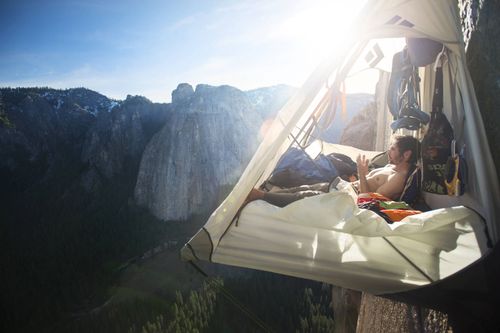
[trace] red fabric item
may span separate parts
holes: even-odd
[[[384,210],[380,210],[380,211],[388,216],[392,221],[397,222],[408,216],[414,215],[422,213],[422,212],[417,210],[399,209],[382,209]]]

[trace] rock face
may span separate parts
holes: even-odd
[[[357,115],[355,115],[343,130],[340,140],[340,144],[348,145],[365,150],[374,150],[374,141],[376,126],[373,125],[374,121],[376,118],[376,108],[374,102],[367,104]]]
[[[491,151],[496,165],[497,175],[500,175],[500,146],[496,143],[500,142],[500,115],[497,108],[500,104],[500,58],[498,55],[500,52],[500,44],[492,41],[496,41],[500,40],[500,2],[492,0],[460,0],[459,4],[465,40],[467,47],[467,62],[475,90],[479,106],[482,116]]]
[[[178,85],[178,86],[172,93],[172,104],[177,105],[181,105],[186,102],[188,102],[190,98],[194,93],[192,86],[186,83],[182,83]]]
[[[165,220],[180,220],[188,218],[190,215],[204,213],[213,208],[223,194],[224,186],[234,184],[256,148],[257,143],[256,134],[262,121],[245,93],[229,86],[212,87],[205,85],[198,85],[195,92],[183,83],[173,93],[173,112],[169,115],[166,125],[153,138],[144,151],[139,171],[135,193],[135,200],[141,205],[149,208],[154,215]]]
[[[62,90],[44,88],[1,89],[3,110],[13,126],[0,128],[0,143],[2,148],[0,152],[0,169],[5,179],[23,179],[23,186],[18,182],[11,185],[18,188],[13,193],[21,192],[30,187],[38,185],[47,187],[44,181],[59,186],[70,187],[70,184],[64,184],[61,174],[81,172],[72,182],[79,178],[85,189],[89,192],[98,183],[123,173],[129,164],[138,165],[145,146],[154,132],[158,131],[165,118],[169,106],[158,104],[154,104],[142,97],[130,97],[123,101],[115,101],[97,93],[83,88]]]
[[[110,112],[103,112],[98,114],[97,119],[86,134],[81,156],[82,161],[89,166],[82,178],[82,184],[86,190],[90,191],[98,185],[101,177],[109,179],[124,172],[133,166],[137,167],[145,147],[152,135],[158,131],[165,121],[171,106],[163,104],[155,104],[143,97],[137,96],[128,96],[126,100],[116,104]]]
[[[0,175],[3,184],[1,192],[6,196],[18,194],[37,184],[42,184],[52,178],[71,163],[78,160],[86,132],[95,119],[94,113],[107,107],[104,96],[82,89],[63,91],[58,91],[50,89],[1,89],[0,94],[5,114],[11,126],[6,127],[0,126]],[[85,105],[81,103],[81,99],[93,100],[92,104]]]
[[[421,307],[393,301],[363,293],[356,332],[360,333],[371,332],[427,332],[432,333],[453,332],[447,316],[439,311],[431,310]]]
[[[356,137],[362,132],[355,132],[359,129],[354,129],[353,125],[358,124],[360,120],[364,123],[369,123],[372,128],[373,126],[373,122],[367,121],[366,117],[360,117],[359,115],[369,111],[374,101],[374,95],[362,93],[352,94],[346,96],[346,111],[345,116],[342,112],[340,105],[337,108],[337,113],[332,124],[321,136],[323,140],[333,143],[338,143],[356,146],[358,140]],[[344,133],[353,131],[352,134],[347,134],[345,135],[356,139],[356,141],[350,140],[343,138]],[[373,141],[371,136],[368,141]],[[362,125],[363,128],[366,125]]]

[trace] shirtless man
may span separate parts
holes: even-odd
[[[357,157],[357,167],[359,180],[354,182],[354,186],[358,189],[359,193],[375,192],[394,200],[398,199],[402,192],[407,178],[408,172],[416,163],[417,158],[418,140],[410,136],[398,136],[393,139],[393,142],[389,148],[388,153],[389,164],[384,167],[375,169],[368,173],[368,161],[364,155]]]
[[[357,165],[359,180],[352,183],[360,193],[376,192],[393,200],[398,200],[404,188],[409,170],[416,164],[420,144],[418,140],[411,136],[395,136],[388,152],[389,164],[384,167],[375,169],[368,173],[368,168],[369,160],[363,155],[357,157]],[[246,202],[260,199],[281,207],[285,206],[292,202],[306,197],[328,192],[328,183],[321,183],[308,186],[303,186],[299,187],[279,193],[271,193],[253,189],[248,196]]]

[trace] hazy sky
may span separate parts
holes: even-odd
[[[41,0],[35,1],[13,0],[0,0],[0,86],[47,86],[55,88],[85,87],[99,92],[111,98],[124,99],[127,94],[142,95],[156,102],[170,101],[172,90],[182,81],[194,85],[204,83],[215,85],[228,84],[244,90],[281,83],[300,86],[317,64],[346,32],[346,25],[365,0],[300,0],[200,1],[120,0]]]

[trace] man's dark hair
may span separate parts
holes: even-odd
[[[393,138],[395,144],[399,150],[400,154],[402,154],[407,151],[411,151],[411,156],[409,161],[407,161],[411,164],[416,164],[417,162],[420,151],[420,141],[412,136],[406,135],[407,136],[398,135]]]

